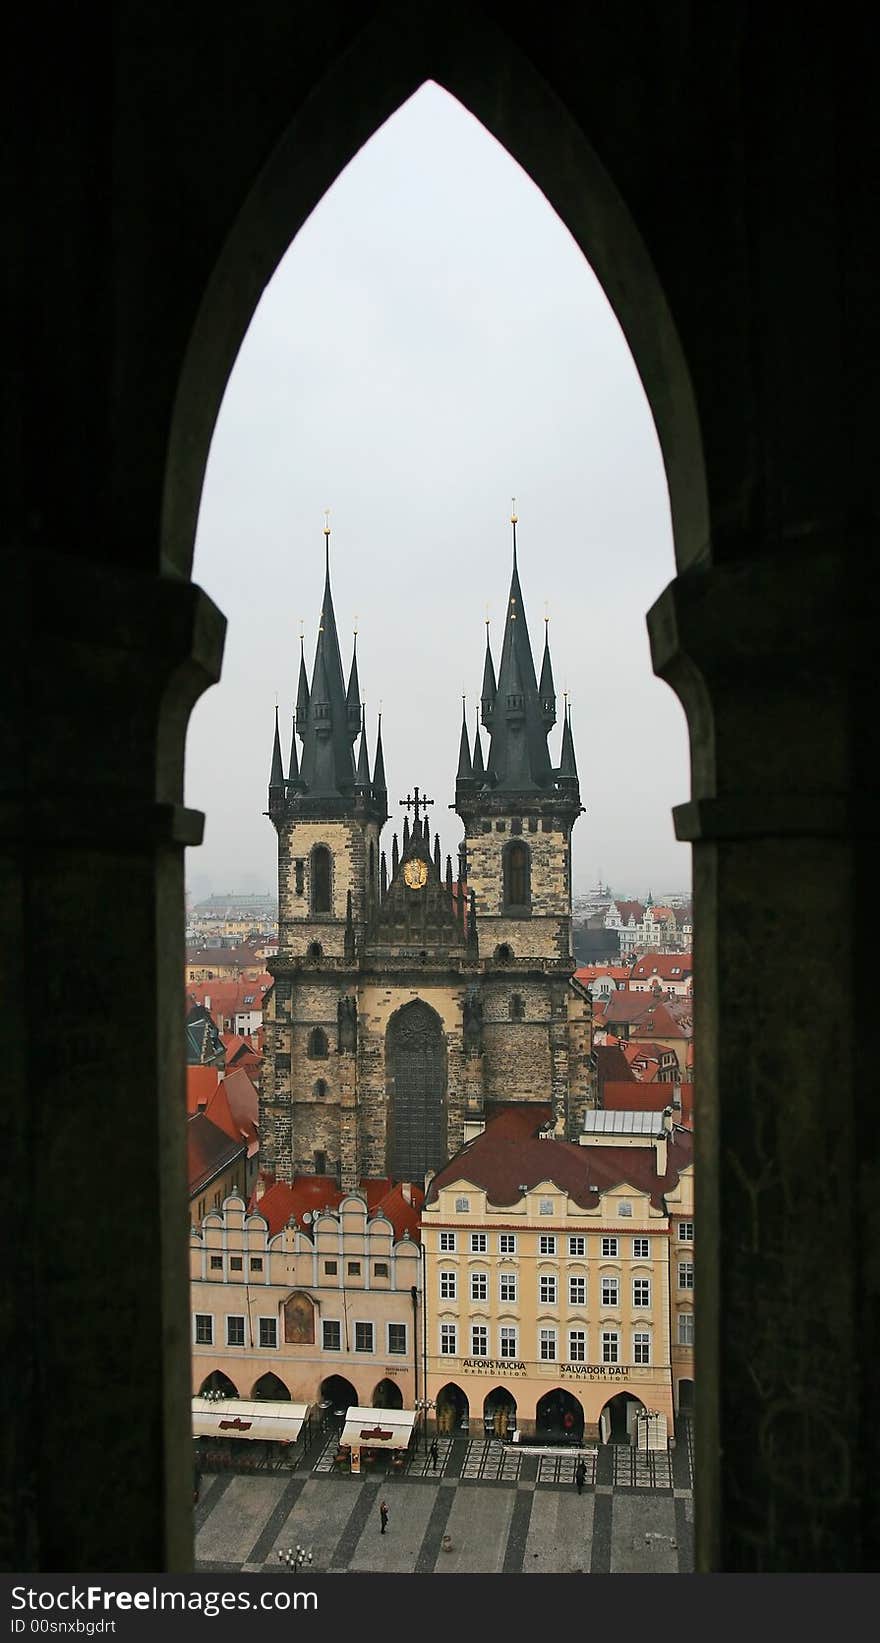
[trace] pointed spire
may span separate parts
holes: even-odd
[[[305,729],[307,724],[310,696],[304,656],[304,636],[302,631],[300,635],[301,649],[300,665],[296,709],[296,713],[300,739],[304,741]]]
[[[438,881],[441,879],[441,851],[439,833],[435,833],[434,846],[434,865]]]
[[[478,787],[483,786],[485,774],[485,768],[480,734],[479,713],[476,721],[472,769],[475,781]]]
[[[303,725],[303,754],[301,764],[301,776],[305,789],[316,797],[337,799],[353,794],[355,771],[352,745],[358,732],[360,717],[358,710],[353,723],[349,714],[330,584],[329,561],[329,519],[325,525],[325,583],[309,700],[308,718]]]
[[[384,850],[381,852],[380,865],[380,889],[381,897],[384,901],[387,892],[388,882],[388,876],[386,854]]]
[[[291,741],[288,772],[288,786],[299,786],[299,772],[296,742],[296,717],[294,713],[292,721]]]
[[[361,705],[357,664],[357,628],[355,627],[353,637],[353,647],[352,660],[346,697],[347,717],[350,731],[354,725],[354,734],[358,734],[361,727]]]
[[[556,723],[556,707],[555,690],[549,646],[549,616],[545,616],[545,640],[539,688],[542,716],[545,724],[549,730]]]
[[[284,777],[279,728],[279,710],[276,702],[272,759],[269,783],[270,796],[275,789],[283,796],[284,784]]]
[[[395,832],[392,839],[392,877],[396,877],[399,865],[399,846],[397,833]]]
[[[516,536],[517,515],[514,507],[511,519],[513,533],[513,564],[497,683],[496,699],[491,725],[491,740],[486,771],[487,781],[498,792],[521,792],[550,788],[553,778],[543,718],[518,570]]]
[[[473,775],[466,722],[466,699],[462,695],[462,721],[457,778],[457,782],[470,781]]]
[[[486,646],[481,697],[482,723],[489,729],[491,725],[496,704],[497,688],[495,671],[491,651],[489,632],[489,621],[487,617],[486,622]]]
[[[578,777],[570,718],[570,707],[566,698],[560,764],[558,774],[559,785],[578,787]]]
[[[410,826],[408,812],[404,817],[402,833],[402,843],[403,853],[406,854],[410,843]]]
[[[451,854],[447,854],[446,865],[445,880],[447,889],[451,895],[453,887],[453,874]]]
[[[382,742],[382,716],[380,711],[378,718],[377,743],[374,762],[372,783],[374,794],[377,799],[384,799],[387,794],[387,789]]]
[[[365,708],[362,712],[361,734],[355,783],[356,790],[367,792],[370,787],[370,780],[369,761],[365,723]]]

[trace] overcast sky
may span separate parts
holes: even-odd
[[[205,843],[187,852],[190,891],[276,890],[276,839],[265,812],[276,692],[280,706],[286,766],[302,621],[310,673],[323,585],[324,508],[331,508],[331,581],[346,676],[355,621],[371,758],[381,702],[391,818],[382,838],[388,852],[401,798],[416,784],[436,799],[431,818],[453,859],[463,829],[448,804],[453,800],[463,693],[471,729],[481,683],[487,606],[496,668],[511,567],[511,496],[517,496],[519,568],[537,669],[547,608],[559,708],[550,754],[558,763],[563,689],[569,689],[584,814],[574,830],[574,891],[594,886],[599,873],[619,893],[687,889],[690,851],[674,839],[670,809],[690,794],[685,720],[675,696],[652,674],[644,613],[674,574],[668,495],[655,429],[631,356],[606,299],[579,249],[536,187],[478,122],[440,88],[425,85],[361,150],[301,230],[263,295],[230,378],[208,462],[196,544],[195,577],[229,618],[222,680],[194,708],[187,748],[186,803],[206,811]]]

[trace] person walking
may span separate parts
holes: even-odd
[[[430,1458],[432,1471],[436,1470],[436,1466],[438,1457],[438,1442],[436,1436],[432,1440],[430,1447]]]
[[[381,1526],[380,1533],[384,1535],[386,1531],[386,1527],[388,1520],[388,1511],[386,1503],[383,1499],[380,1504],[380,1514]]]
[[[582,1493],[586,1475],[586,1468],[583,1459],[579,1459],[575,1471],[575,1480],[578,1496]]]

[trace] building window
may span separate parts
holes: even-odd
[[[195,1336],[196,1344],[213,1345],[213,1315],[195,1314]]]
[[[387,1262],[374,1262],[373,1274],[375,1278],[382,1278],[387,1279],[389,1276],[389,1266]]]
[[[539,1278],[539,1296],[542,1304],[555,1305],[557,1301],[557,1279],[555,1275],[541,1274]]]
[[[259,1348],[277,1348],[277,1331],[278,1327],[276,1318],[261,1317],[258,1321],[259,1325]]]
[[[650,1242],[648,1238],[634,1238],[632,1244],[632,1249],[633,1259],[648,1259],[650,1255]]]
[[[552,1215],[554,1212],[554,1204],[552,1199],[541,1198],[539,1202],[539,1213],[542,1215]]]
[[[694,1314],[681,1311],[678,1315],[678,1344],[682,1346],[694,1346]]]
[[[487,1234],[482,1232],[472,1232],[470,1235],[470,1252],[477,1253],[485,1254],[487,1251]]]
[[[606,1308],[615,1308],[619,1306],[619,1280],[615,1277],[602,1276],[601,1285],[601,1298],[602,1306]]]
[[[394,1355],[405,1355],[407,1350],[407,1328],[405,1324],[388,1323],[388,1353]]]
[[[633,1211],[631,1202],[627,1201],[620,1201],[618,1204],[618,1210],[617,1212],[619,1217],[632,1217]]]
[[[649,1365],[651,1361],[651,1338],[649,1333],[644,1331],[638,1331],[633,1333],[633,1364],[638,1365]]]
[[[331,854],[327,846],[319,845],[313,849],[311,856],[311,910],[315,913],[329,913],[331,909]]]
[[[469,1213],[469,1198],[465,1197],[459,1197],[455,1199],[455,1213]]]
[[[336,1260],[324,1260],[324,1274],[327,1276],[336,1276],[338,1272],[338,1264]]]
[[[504,902],[507,909],[528,908],[530,900],[530,854],[529,847],[519,839],[505,846],[503,857]]]
[[[585,1256],[585,1236],[569,1236],[568,1243],[568,1250],[569,1256]]]
[[[500,1358],[512,1359],[517,1357],[517,1330],[515,1326],[502,1326],[500,1330]]]
[[[514,1255],[516,1252],[516,1235],[511,1233],[501,1233],[499,1236],[499,1253],[502,1255]]]
[[[694,1223],[691,1221],[684,1221],[679,1223],[678,1230],[678,1238],[680,1242],[687,1242],[692,1243],[694,1240]]]
[[[603,1257],[618,1257],[619,1253],[619,1241],[617,1237],[603,1237],[601,1243],[601,1252]]]
[[[471,1356],[476,1357],[488,1357],[488,1333],[487,1326],[474,1324],[471,1330]]]
[[[543,1255],[556,1255],[556,1239],[555,1235],[539,1235],[539,1253]]]
[[[326,1172],[326,1153],[320,1150],[316,1150],[313,1155],[314,1167],[314,1171],[316,1175],[324,1175]],[[322,1094],[326,1093],[326,1090],[319,1092]],[[320,1079],[317,1083],[323,1083]]]
[[[447,1300],[456,1300],[456,1274],[455,1270],[445,1269],[440,1271],[440,1298]]]
[[[341,1322],[337,1320],[323,1320],[322,1325],[322,1346],[325,1351],[341,1351]]]
[[[570,1276],[569,1281],[569,1305],[581,1307],[586,1306],[586,1278],[582,1276]]]
[[[650,1285],[650,1280],[636,1277],[633,1281],[633,1308],[647,1308],[651,1306]]]
[[[615,1331],[602,1331],[602,1362],[616,1364],[619,1360],[619,1334]]]
[[[327,1083],[323,1078],[319,1078],[315,1082],[312,1089],[313,1096],[317,1099],[322,1099],[326,1097],[327,1093]],[[317,1174],[323,1174],[327,1172],[324,1164],[319,1171],[316,1161],[315,1172]],[[316,1160],[319,1155],[315,1154]]]
[[[374,1328],[372,1322],[355,1322],[355,1352],[374,1353]]]
[[[569,1362],[586,1362],[586,1331],[582,1329],[569,1330]]]
[[[243,1267],[243,1260],[241,1256],[230,1256],[230,1269],[234,1271],[242,1271]]]
[[[503,1302],[516,1302],[516,1273],[502,1273],[500,1276],[500,1300]]]
[[[245,1346],[245,1316],[228,1315],[227,1319],[226,1342],[227,1346]]]
[[[263,1261],[262,1257],[250,1257],[250,1268],[251,1272],[261,1273],[263,1270]]]
[[[518,994],[513,994],[509,1003],[509,1015],[511,1020],[524,1020],[525,1016],[525,1004],[522,996]]]
[[[329,1043],[327,1034],[321,1027],[316,1027],[309,1034],[307,1054],[310,1059],[323,1059],[328,1057],[329,1051]]]
[[[694,1263],[691,1261],[678,1261],[678,1289],[694,1289]]]
[[[541,1328],[539,1334],[539,1356],[541,1361],[555,1361],[557,1356],[557,1331],[553,1328]]]
[[[455,1252],[456,1246],[456,1235],[454,1231],[441,1231],[439,1237],[439,1246],[441,1252]]]
[[[471,1299],[475,1301],[486,1301],[488,1297],[488,1273],[480,1271],[471,1273],[470,1284],[470,1291]]]
[[[352,1277],[361,1275],[361,1265],[360,1261],[349,1261],[347,1264],[347,1270],[348,1276]]]
[[[223,1266],[223,1259],[222,1255],[210,1255],[210,1270],[222,1270]]]
[[[440,1325],[440,1354],[455,1356],[457,1350],[456,1341],[457,1333],[455,1323],[445,1323]]]

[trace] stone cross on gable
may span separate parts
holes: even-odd
[[[435,803],[433,799],[421,794],[419,788],[415,786],[412,794],[399,801],[400,807],[414,808],[414,819],[417,824],[420,819],[420,806],[424,808]]]

